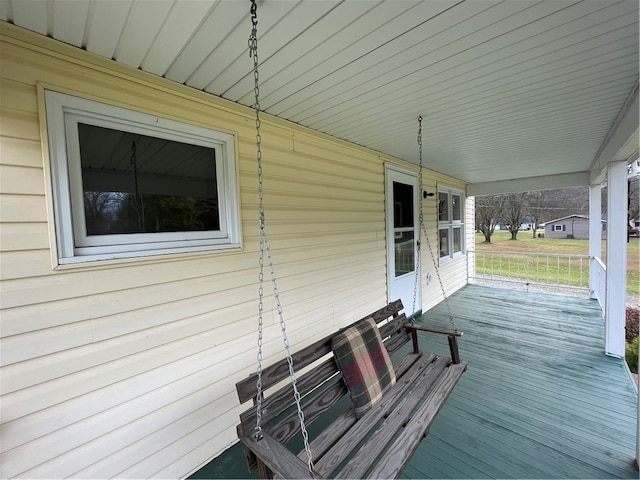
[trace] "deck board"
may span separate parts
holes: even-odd
[[[457,325],[465,334],[459,341],[461,358],[470,365],[432,426],[430,434],[421,444],[403,473],[403,478],[639,478],[634,466],[637,393],[622,360],[604,356],[604,329],[601,312],[596,302],[583,298],[469,285],[450,297],[450,306]],[[241,450],[235,446],[196,473],[192,478],[250,478],[244,466]],[[417,323],[448,327],[446,306],[441,304],[425,314]],[[448,345],[440,336],[420,334],[422,347],[437,354],[448,355]]]

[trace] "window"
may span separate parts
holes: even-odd
[[[557,224],[555,225],[553,225],[553,231],[566,231],[566,227],[565,225]]]
[[[440,258],[444,260],[454,258],[464,253],[464,213],[463,208],[464,196],[462,192],[457,190],[445,187],[439,187],[438,192],[438,211],[439,233],[439,246]]]
[[[239,214],[237,200],[234,139],[232,135],[59,93],[45,91],[59,264],[183,252],[239,247]]]

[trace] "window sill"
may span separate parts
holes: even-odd
[[[80,255],[69,258],[53,258],[53,270],[58,272],[77,270],[97,270],[127,266],[133,266],[190,260],[225,255],[236,255],[244,251],[243,246],[239,243],[235,244],[216,245],[203,247],[189,247],[173,249],[133,252],[128,252],[121,254]]]
[[[444,265],[455,262],[461,259],[466,258],[466,252],[458,252],[452,256],[440,257],[439,261],[440,265]]]

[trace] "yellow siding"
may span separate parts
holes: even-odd
[[[43,38],[0,22],[1,44],[0,87],[0,163],[2,314],[2,423],[1,477],[177,477],[186,475],[233,443],[239,410],[233,384],[255,369],[258,228],[253,116],[250,110]],[[100,266],[92,265],[52,268],[52,213],[46,151],[43,145],[38,85],[235,134],[237,139],[243,249],[239,252],[214,252],[107,262]],[[384,162],[395,160],[267,116],[263,118],[265,197],[270,238],[292,346],[297,348],[386,303],[386,276]],[[280,330],[270,295],[266,300],[265,363],[282,357]],[[466,281],[466,265],[449,264],[443,275],[455,290]],[[424,187],[433,191],[439,181],[464,189],[461,183],[427,171]],[[439,301],[434,283],[423,288],[425,308]],[[435,207],[429,210],[427,220],[435,237]]]

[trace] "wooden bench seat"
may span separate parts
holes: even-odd
[[[297,372],[313,363],[315,365],[297,378],[297,386],[302,398],[302,407],[307,427],[320,418],[326,423],[327,412],[337,417],[317,435],[309,440],[314,464],[314,476],[324,478],[397,478],[410,459],[441,408],[466,368],[466,363],[460,362],[456,339],[462,333],[408,324],[404,314],[399,313],[403,304],[398,300],[366,317],[372,317],[377,323],[386,348],[395,361],[396,383],[373,408],[358,420],[349,401],[342,412],[335,412],[336,404],[349,394],[331,352],[331,340],[336,332],[293,354],[293,359]],[[262,432],[256,433],[256,412],[254,406],[241,414],[237,434],[245,446],[250,469],[258,468],[261,478],[310,478],[305,450],[297,455],[285,446],[300,432],[299,418],[293,404],[292,386],[288,383],[271,394],[265,394],[262,412]],[[443,357],[419,351],[418,330],[448,336],[451,357]],[[287,360],[285,359],[263,370],[263,385],[265,391],[289,377]],[[241,404],[256,397],[256,373],[247,378],[236,385]],[[410,339],[414,348],[398,361],[394,356]]]

